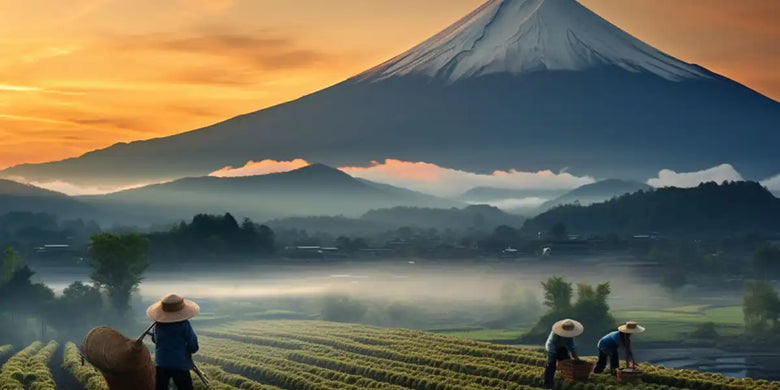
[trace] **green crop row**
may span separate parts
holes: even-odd
[[[300,388],[301,383],[317,384],[322,388],[374,388],[399,389],[399,387],[375,381],[369,378],[349,374],[293,361],[287,358],[287,352],[279,350],[275,351],[263,346],[255,346],[225,339],[206,339],[202,344],[202,349],[208,353],[197,358],[207,363],[220,365],[227,371],[236,372],[251,379],[285,388]]]
[[[417,365],[425,365],[454,371],[479,375],[497,376],[502,371],[515,369],[518,365],[529,366],[542,366],[545,360],[539,359],[538,354],[532,355],[518,355],[514,357],[515,362],[509,362],[505,360],[498,360],[489,356],[476,356],[474,352],[466,354],[447,351],[443,351],[434,344],[426,346],[411,347],[407,346],[381,346],[358,343],[347,339],[324,336],[286,334],[282,337],[286,337],[304,342],[311,345],[319,345],[363,355],[410,363]],[[253,332],[245,329],[244,334],[231,333],[222,333],[221,337],[243,342],[252,342]],[[273,336],[277,334],[269,334]]]
[[[280,387],[297,389],[316,384],[321,388],[339,388],[337,384],[327,385],[327,381],[336,378],[337,382],[348,383],[357,377],[414,389],[451,389],[484,388],[490,389],[537,388],[541,386],[541,377],[546,357],[541,351],[460,339],[413,330],[380,328],[360,325],[305,321],[258,321],[229,324],[213,328],[205,333],[213,338],[210,343],[221,348],[217,355],[211,355],[228,371],[240,370],[250,377],[263,381],[268,379],[258,374],[263,368],[283,371],[286,375],[300,381],[308,378],[309,382],[298,382],[290,388],[282,382],[274,382]],[[759,380],[730,378],[720,375],[687,370],[675,370],[643,365],[645,372],[644,383],[627,385],[607,375],[593,375],[589,381],[580,383],[557,382],[556,387],[561,390],[611,390],[628,388],[660,390],[665,389],[780,389],[777,382]],[[342,382],[338,373],[352,376]]]
[[[54,390],[56,387],[50,370],[48,364],[56,350],[58,346],[57,343],[52,341],[45,345],[40,342],[34,342],[14,355],[4,364],[0,373],[0,390]]]
[[[80,383],[84,386],[86,390],[109,390],[105,380],[99,372],[87,362],[82,360],[78,349],[74,343],[68,342],[65,346],[62,367],[68,372]]]
[[[254,390],[280,390],[280,388],[274,386],[262,384],[251,380],[240,375],[225,372],[221,367],[210,365],[201,365],[200,368],[210,381],[210,385],[211,390],[226,390],[231,389]],[[193,382],[199,387],[203,387],[200,378],[193,376]]]
[[[494,361],[542,366],[546,363],[546,356],[538,351],[460,339],[412,330],[401,330],[391,329],[382,334],[382,329],[369,327],[363,330],[349,326],[339,327],[328,327],[326,332],[311,326],[297,326],[292,322],[286,322],[283,327],[252,327],[247,323],[226,327],[226,333],[245,335],[257,335],[261,337],[285,337],[317,342],[325,333],[330,340],[337,340],[341,339],[369,346],[384,347],[391,347],[395,349],[412,350],[423,349],[428,352],[451,356],[467,355],[482,359],[490,359]]]
[[[13,352],[13,347],[10,345],[0,345],[0,360],[2,360]]]
[[[360,325],[299,321],[257,321],[231,324],[199,330],[201,350],[194,356],[211,382],[210,390],[305,390],[314,389],[461,390],[531,390],[541,388],[543,367],[546,356],[538,350],[496,345],[403,329],[386,329]],[[677,370],[643,364],[643,383],[627,385],[608,375],[592,375],[588,381],[573,383],[557,380],[554,388],[558,390],[675,390],[679,389],[710,390],[767,389],[780,390],[780,383],[761,380],[728,378],[721,375],[689,370]],[[0,390],[48,390],[56,388],[48,365],[58,346],[53,342],[45,344],[36,341],[8,359],[0,372]],[[88,390],[108,390],[104,379],[91,365],[83,364],[75,343],[66,343],[63,353],[62,367]],[[192,376],[197,390],[205,390],[198,377]],[[0,346],[0,356],[10,354],[10,346]]]

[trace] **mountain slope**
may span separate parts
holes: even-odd
[[[524,234],[533,235],[540,231],[547,231],[558,222],[564,224],[570,232],[580,234],[604,234],[615,233],[621,235],[656,232],[662,235],[699,236],[734,234],[775,233],[780,232],[780,200],[756,182],[737,182],[727,184],[705,183],[695,188],[685,189],[669,187],[647,192],[638,192],[588,206],[569,205],[555,208],[527,221],[523,227]]]
[[[431,162],[443,166],[472,171],[491,172],[502,167],[528,171],[569,169],[572,173],[643,180],[665,168],[691,172],[729,162],[747,178],[762,179],[779,173],[780,159],[775,146],[780,143],[780,104],[728,79],[666,55],[638,41],[573,0],[492,0],[463,20],[423,44],[370,71],[303,98],[172,137],[116,145],[61,162],[16,166],[0,173],[38,180],[57,179],[79,183],[123,184],[203,175],[227,165],[239,166],[250,160],[303,158],[336,166],[355,166],[386,158]]]
[[[134,215],[137,223],[156,223],[190,217],[198,213],[219,213],[230,212],[238,216],[246,216],[259,220],[289,216],[332,215],[358,216],[373,208],[404,205],[424,207],[450,207],[459,205],[459,203],[395,187],[358,180],[338,170],[319,164],[315,164],[289,172],[256,176],[229,178],[207,177],[186,178],[167,183],[153,185],[100,196],[82,197],[85,201],[100,207]]]
[[[67,195],[57,192],[26,184],[10,180],[0,179],[0,195],[15,196],[24,196],[48,198],[67,198]]]
[[[633,193],[641,190],[646,191],[652,190],[651,186],[638,182],[615,179],[609,179],[579,187],[561,196],[544,203],[539,207],[539,211],[545,211],[557,206],[562,205],[577,203],[584,206],[608,200],[614,197],[629,193]]]
[[[9,180],[0,179],[0,214],[4,214],[10,212],[24,212],[47,213],[69,218],[91,218],[95,216],[95,210],[80,202],[61,193]]]

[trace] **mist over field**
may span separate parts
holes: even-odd
[[[454,303],[483,304],[496,304],[508,288],[531,293],[540,300],[542,289],[540,282],[553,275],[562,276],[571,281],[590,284],[609,282],[615,292],[610,298],[613,305],[655,307],[674,304],[679,295],[661,287],[656,280],[643,275],[642,265],[626,264],[615,258],[590,257],[565,266],[559,261],[534,258],[522,258],[510,262],[497,259],[488,259],[481,261],[448,261],[396,259],[371,260],[367,259],[342,263],[308,261],[289,264],[243,265],[238,266],[207,264],[151,267],[137,293],[145,300],[157,299],[167,291],[174,291],[187,296],[210,299],[243,298],[261,299],[265,298],[334,295],[346,295],[361,299],[416,301],[442,300]],[[42,267],[37,270],[37,278],[59,292],[74,280],[88,281],[88,269],[84,268],[79,273],[69,269]],[[731,295],[724,291],[724,299]]]

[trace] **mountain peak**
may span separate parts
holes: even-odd
[[[313,164],[287,172],[285,173],[301,175],[324,176],[326,175],[340,177],[352,177],[340,170],[324,164],[320,163],[313,163]]]
[[[412,49],[358,76],[356,80],[373,81],[399,76],[412,75],[444,79],[449,81],[498,73],[520,74],[544,70],[574,71],[606,66],[614,66],[630,72],[647,72],[672,81],[709,77],[708,73],[702,69],[669,56],[635,38],[602,18],[574,0],[490,0],[464,18]]]

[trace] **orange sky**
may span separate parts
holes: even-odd
[[[333,84],[401,52],[442,29],[480,4],[483,0],[24,0],[0,0],[0,168],[24,162],[40,162],[70,157],[117,142],[163,136],[186,131],[237,115],[286,101]],[[586,5],[644,41],[686,61],[697,63],[745,84],[777,100],[780,93],[780,0],[581,0]]]

